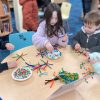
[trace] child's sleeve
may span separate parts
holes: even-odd
[[[97,45],[89,49],[89,52],[92,52],[90,53],[95,52],[100,52],[100,35],[98,35],[97,41],[98,41]],[[100,34],[100,33],[99,32],[99,34]]]
[[[89,51],[90,53],[95,52],[100,52],[100,45],[98,46],[92,47]]]
[[[72,46],[73,49],[78,42],[80,45],[80,37],[81,31],[80,31],[77,33],[76,34],[73,38],[72,43],[71,47]]]
[[[0,73],[3,71],[8,69],[8,64],[7,63],[3,63],[1,64],[0,62]]]
[[[47,39],[47,36],[45,32],[45,25],[43,21],[42,24],[41,22],[37,30],[37,31],[32,37],[32,41],[35,46],[39,48],[45,48],[45,44],[50,41]]]
[[[0,41],[0,49],[4,50],[5,49],[6,49],[5,45],[7,45],[5,44],[9,42],[7,41]]]
[[[59,45],[63,47],[67,47],[66,46],[68,43],[68,37],[67,40],[65,41],[63,41],[64,36],[69,37],[67,35],[66,33],[65,35],[61,37],[59,37],[58,42]]]

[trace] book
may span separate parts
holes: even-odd
[[[3,4],[3,7],[5,15],[8,13],[8,9],[6,4]]]
[[[8,26],[10,26],[8,22],[4,22],[6,23],[3,23],[3,31],[6,32],[10,32],[10,27]]]

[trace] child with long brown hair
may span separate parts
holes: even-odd
[[[41,49],[44,48],[45,48],[51,52],[54,50],[54,49],[53,45],[57,45],[56,44],[60,46],[65,47],[67,45],[68,39],[67,35],[64,29],[62,20],[61,11],[59,5],[58,5],[54,3],[50,3],[47,7],[44,14],[44,19],[40,24],[38,28],[36,33],[33,35],[32,40],[34,45]]]

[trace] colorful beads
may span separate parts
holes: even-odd
[[[19,68],[15,70],[12,74],[13,75],[13,79],[21,81],[19,80],[25,80],[29,78],[32,74],[32,71],[28,68],[24,68],[26,67],[22,68]]]
[[[48,51],[46,51],[46,57],[48,57],[50,59],[55,60],[62,56],[62,53],[58,50],[54,50],[52,53]]]
[[[73,73],[67,72],[63,70],[64,71],[60,71],[59,73],[59,76],[62,78],[65,83],[69,83],[79,79],[79,74],[77,73]]]

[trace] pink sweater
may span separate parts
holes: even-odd
[[[39,48],[45,48],[45,44],[48,42],[49,42],[53,45],[57,44],[63,47],[65,47],[67,45],[68,41],[64,42],[62,42],[62,39],[65,34],[64,28],[63,31],[63,36],[62,33],[58,33],[58,37],[56,36],[51,37],[53,38],[48,37],[46,33],[45,34],[46,30],[45,32],[46,29],[45,28],[46,22],[44,21],[42,22],[41,22],[38,28],[36,33],[32,36],[32,40],[33,44]]]

